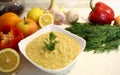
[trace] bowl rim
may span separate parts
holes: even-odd
[[[22,40],[18,43],[19,49],[20,51],[27,60],[28,60],[34,65],[38,68],[42,70],[43,71],[53,73],[57,73],[63,71],[64,71],[71,66],[73,65],[71,64],[74,64],[78,58],[81,52],[85,49],[86,43],[86,42],[83,38],[71,33],[71,32],[68,31],[58,26],[58,25],[51,24],[44,27],[45,28],[40,29],[36,32]],[[60,69],[48,69],[41,66],[36,63],[29,58],[26,53],[25,49],[26,45],[31,41],[28,40],[32,40],[36,37],[40,35],[44,34],[48,32],[50,32],[51,31],[56,31],[61,32],[72,37],[73,38],[81,45],[81,47],[80,45],[81,49],[79,53],[73,61],[65,67]]]

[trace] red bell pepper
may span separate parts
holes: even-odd
[[[0,27],[0,49],[7,48],[12,48],[16,50],[18,50],[18,42],[24,38],[23,33],[22,31],[15,27],[14,27],[7,25],[6,26]]]
[[[95,7],[92,6],[92,0],[90,0],[90,7],[92,10],[89,15],[88,20],[92,23],[105,24],[111,24],[111,23],[114,19],[114,11],[107,5],[101,2],[97,2],[95,5]]]

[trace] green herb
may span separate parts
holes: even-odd
[[[93,49],[94,53],[97,53],[108,52],[112,50],[117,50],[117,49],[120,44],[120,27],[114,26],[109,25],[109,23],[107,26],[107,24],[103,26],[104,25],[92,24],[86,23],[82,23],[74,22],[76,23],[72,23],[72,26],[65,29],[69,31],[70,31],[70,32],[82,37],[86,40],[86,47],[84,51],[92,51]]]
[[[44,41],[45,46],[48,50],[52,50],[51,51],[55,49],[56,42],[57,43],[59,42],[55,40],[57,36],[52,32],[50,32],[49,35],[49,39],[46,39],[45,43]]]

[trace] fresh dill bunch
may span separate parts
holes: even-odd
[[[72,33],[84,38],[86,41],[86,47],[84,51],[92,51],[93,49],[94,53],[98,53],[109,52],[112,50],[119,50],[117,49],[120,44],[120,27],[114,26],[115,25],[111,26],[110,24],[102,25],[98,24],[82,23],[74,22],[71,27],[67,27],[66,30],[70,31]]]

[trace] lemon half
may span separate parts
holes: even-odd
[[[40,16],[39,20],[39,24],[41,28],[42,27],[46,26],[50,24],[54,24],[54,18],[52,14],[50,13],[44,13],[44,14]]]
[[[19,65],[20,61],[20,57],[18,53],[13,49],[9,48],[5,48],[5,49],[0,50],[0,71],[3,72],[11,72],[15,70]]]

